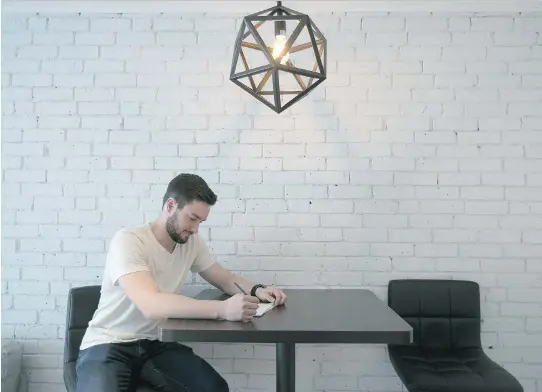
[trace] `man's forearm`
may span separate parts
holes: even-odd
[[[144,313],[146,317],[155,319],[170,318],[185,318],[208,319],[218,319],[224,317],[224,305],[223,301],[198,300],[188,297],[176,294],[162,293],[156,293],[149,300]]]
[[[231,295],[239,293],[241,291],[235,286],[234,282],[235,283],[242,287],[245,292],[250,295],[250,291],[254,285],[254,283],[247,279],[241,276],[230,273],[229,278],[224,283],[221,288],[225,292]]]
[[[199,274],[208,282],[230,295],[234,295],[241,292],[235,285],[236,282],[248,295],[255,284],[248,279],[234,273],[224,268],[217,263],[215,263],[209,268]]]

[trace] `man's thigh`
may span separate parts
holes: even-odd
[[[102,344],[90,347],[82,351],[79,356],[76,364],[77,382],[76,392],[135,392],[141,365],[137,358],[138,346],[136,342],[128,344]]]
[[[207,362],[193,352],[192,348],[173,342],[153,342],[150,357],[143,366],[140,378],[158,391],[169,392],[229,392],[229,388],[225,379]]]

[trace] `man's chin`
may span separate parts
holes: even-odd
[[[190,237],[191,236],[183,237],[177,235],[175,236],[171,236],[170,234],[170,237],[174,242],[179,244],[183,244],[187,243]]]
[[[184,244],[187,243],[190,237],[191,236],[186,236],[188,237],[181,237],[177,238],[176,242],[180,244]]]

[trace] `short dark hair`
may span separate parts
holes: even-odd
[[[205,202],[209,205],[214,205],[217,200],[217,196],[210,188],[204,179],[197,175],[188,173],[181,173],[172,179],[169,183],[163,198],[162,208],[170,197],[171,198],[175,199],[180,208],[196,200]]]

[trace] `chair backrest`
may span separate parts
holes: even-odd
[[[404,279],[390,280],[388,287],[388,306],[412,326],[413,330],[413,345],[425,348],[441,349],[481,347],[481,339],[480,294],[479,285],[475,282],[460,280]]]
[[[69,292],[67,310],[64,349],[64,364],[76,361],[79,353],[79,348],[87,328],[98,306],[100,296],[101,286],[97,285],[93,286],[87,286],[72,288]]]

